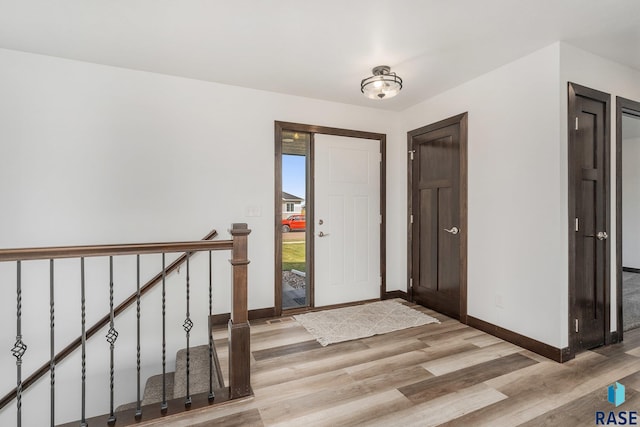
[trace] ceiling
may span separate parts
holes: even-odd
[[[365,106],[399,111],[559,40],[640,70],[640,0],[366,0],[334,0],[312,1],[290,0],[0,0],[0,47],[91,62]],[[370,75],[371,67],[387,64],[405,80],[404,89],[397,97],[380,101],[367,99],[360,93],[359,81]]]

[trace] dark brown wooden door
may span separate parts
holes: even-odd
[[[570,140],[569,158],[574,210],[573,217],[574,248],[573,319],[572,331],[575,335],[574,340],[577,350],[594,348],[605,344],[609,312],[606,308],[608,289],[608,221],[607,217],[608,177],[608,147],[607,142],[608,128],[606,118],[607,110],[605,102],[585,96],[576,95],[573,104],[573,136]]]
[[[413,299],[418,303],[454,318],[460,318],[461,294],[461,257],[460,172],[460,123],[454,123],[447,126],[421,133],[410,133],[410,151],[413,157],[411,161],[411,179],[412,183],[411,206],[412,219],[411,230],[412,258],[411,263],[412,291]]]

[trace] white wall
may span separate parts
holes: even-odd
[[[386,214],[387,218],[386,237],[387,244],[386,257],[386,287],[388,291],[396,290],[407,291],[407,249],[406,245],[407,225],[407,183],[406,166],[407,154],[406,132],[399,119],[392,123],[387,138],[386,169]]]
[[[270,279],[273,268],[273,121],[280,120],[386,133],[397,113],[283,95],[205,82],[72,61],[5,50],[0,50],[0,124],[3,133],[0,157],[0,193],[7,208],[0,213],[0,247],[191,239],[198,239],[215,227],[223,237],[232,222],[247,221],[253,231],[250,237],[251,272],[260,271],[251,283],[250,308],[273,307],[273,287],[262,282]],[[256,207],[262,212],[260,217],[247,217],[248,207]]]
[[[468,147],[468,314],[554,346],[563,345],[558,324],[563,320],[562,293],[566,291],[566,268],[561,261],[566,248],[560,244],[558,237],[563,231],[564,218],[561,213],[562,190],[558,185],[561,171],[558,142],[559,115],[558,90],[559,46],[555,44],[441,94],[403,112],[401,129],[395,140],[402,141],[408,131],[467,111],[469,132]],[[403,253],[402,266],[406,269],[406,207],[405,202],[401,207],[402,223],[394,223],[390,233],[388,253]],[[406,201],[406,142],[401,156],[390,158],[389,175],[402,177],[401,182],[393,182],[399,187],[389,193],[399,193]]]
[[[623,155],[622,160],[622,197],[623,201],[622,224],[623,233],[622,264],[625,267],[640,269],[640,159],[640,138],[631,138],[627,139],[623,139],[622,144]],[[623,127],[630,121],[637,121],[640,119],[623,117]]]
[[[615,100],[617,96],[638,101],[640,97],[640,71],[635,70],[592,54],[565,43],[560,43],[560,116],[561,164],[564,170],[561,176],[560,186],[567,188],[567,149],[568,141],[567,126],[568,82],[572,82],[611,94],[611,203],[612,209],[609,236],[611,251],[611,266],[616,266],[616,230],[615,217],[616,195],[614,190],[616,173],[615,160],[616,126],[615,114],[616,108]],[[615,268],[611,268],[611,331],[617,330],[616,309],[616,273]],[[563,337],[568,334],[566,321],[563,327]],[[567,205],[567,194],[564,193],[563,207]],[[567,232],[563,234],[566,246]],[[565,303],[562,307],[569,307]],[[565,265],[567,255],[565,253]]]
[[[224,240],[231,222],[247,222],[252,230],[249,240],[249,309],[274,306],[273,263],[274,183],[274,119],[389,134],[398,113],[322,101],[0,49],[0,190],[3,208],[0,212],[0,247],[185,240],[198,240],[214,227]],[[48,356],[47,336],[36,335],[36,327],[48,332],[48,281],[45,265],[24,292],[26,341],[30,348],[25,360],[25,374],[30,372]],[[57,290],[57,351],[78,335],[79,304],[77,272],[62,262]],[[128,329],[118,340],[118,359],[132,372],[135,355],[131,332],[135,317],[132,311],[118,320],[119,330]],[[214,312],[229,312],[228,255],[220,254],[216,275],[219,279],[214,296]],[[4,328],[3,347],[11,347],[14,339],[15,300],[6,297],[0,304]],[[106,313],[106,286],[101,282],[91,287],[88,304],[89,321]],[[176,326],[175,345],[182,339],[183,291],[172,286],[168,300],[180,302],[168,322]],[[148,297],[147,330],[158,332],[159,290]],[[15,377],[14,359],[4,351],[0,357],[0,372],[3,378]],[[91,389],[107,390],[99,372],[90,365]],[[131,282],[117,281],[116,302],[133,290]],[[0,273],[9,290],[15,285],[15,271],[6,266]],[[206,304],[200,304],[191,312],[194,320],[206,318]],[[13,410],[0,412],[0,425],[13,423]],[[79,417],[79,412],[68,413],[60,406],[58,422]],[[158,340],[149,333],[142,347],[158,350]],[[102,357],[107,348],[103,337],[91,344]],[[30,397],[41,395],[46,402],[47,380]],[[47,416],[31,410],[29,417],[44,416],[28,425],[41,425]],[[105,412],[104,400],[93,401],[91,408]],[[67,396],[78,396],[79,388],[68,386]],[[158,272],[150,260],[146,267],[148,275]],[[119,395],[122,401],[132,400],[132,393]],[[77,360],[66,363],[73,370],[79,366]],[[193,335],[204,341],[205,329]],[[260,211],[260,216],[249,216],[249,211]],[[196,293],[195,302],[207,297]],[[64,388],[62,377],[58,377],[60,388]],[[117,379],[130,382],[133,376]],[[388,144],[396,145],[392,135]]]

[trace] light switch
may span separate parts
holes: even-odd
[[[247,206],[245,209],[245,216],[248,217],[260,217],[261,215],[261,208],[262,207],[253,205],[254,206]]]

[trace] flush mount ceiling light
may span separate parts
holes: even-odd
[[[361,81],[361,92],[367,97],[371,99],[381,99],[390,98],[398,94],[402,87],[402,79],[393,72],[390,71],[390,67],[385,65],[374,67],[372,70],[373,75]]]

